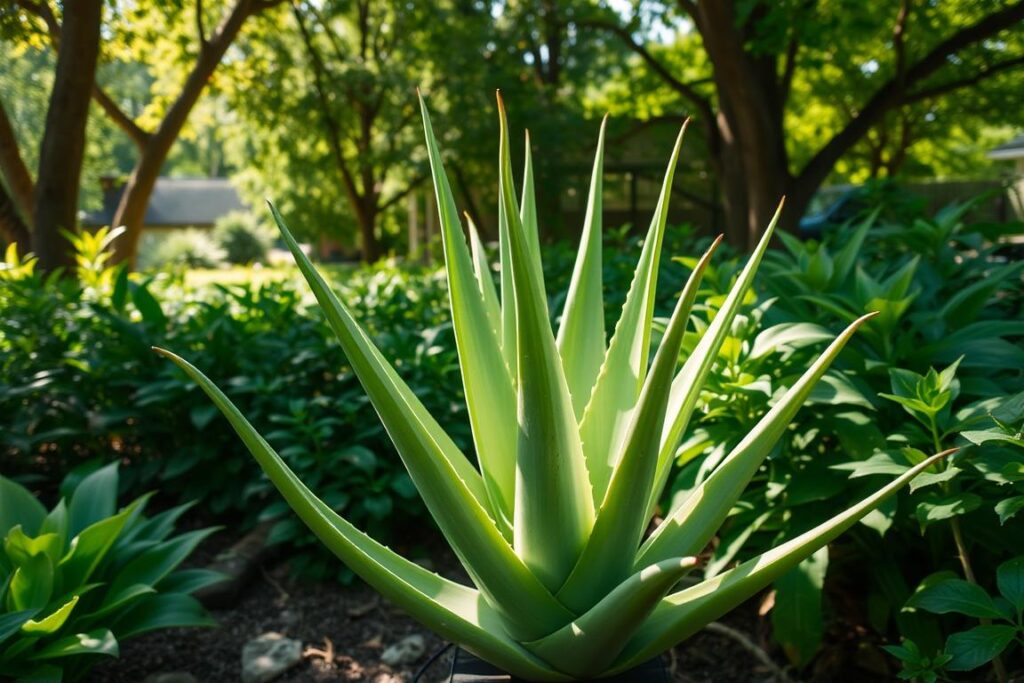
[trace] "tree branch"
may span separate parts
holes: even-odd
[[[907,102],[905,89],[928,78],[947,64],[950,57],[963,50],[1024,21],[1024,0],[1022,0],[980,19],[976,22],[957,31],[936,45],[923,57],[905,70],[902,80],[895,76],[879,87],[856,115],[811,158],[797,176],[797,183],[820,184],[837,161],[847,151],[888,111]],[[939,86],[928,91],[932,97],[941,87],[945,93],[954,88]],[[972,78],[961,79],[962,84],[969,85]],[[922,99],[919,92],[917,99]]]
[[[206,31],[205,33],[203,10],[202,0],[196,0],[195,11],[196,17],[197,31],[200,43],[200,49],[204,49],[207,44]]]
[[[988,78],[1002,72],[1024,64],[1024,54],[1016,57],[998,62],[980,70],[971,76],[951,81],[918,91],[905,96],[901,101],[905,104],[911,104],[942,95],[964,87],[975,85]]]
[[[412,191],[426,180],[427,176],[424,174],[416,177],[402,190],[396,193],[385,201],[380,203],[378,211],[383,212],[400,201]]]
[[[665,81],[668,86],[696,106],[706,122],[713,122],[715,117],[709,100],[698,93],[690,84],[682,82],[670,73],[666,67],[662,64],[641,44],[636,41],[628,30],[617,24],[602,20],[591,19],[578,22],[578,26],[587,26],[610,32],[619,38],[629,49],[642,58],[649,68]]]
[[[0,103],[0,173],[11,192],[13,205],[19,209],[22,216],[30,223],[33,209],[34,182],[21,154],[12,124],[1,101]],[[28,249],[28,242],[23,245]]]

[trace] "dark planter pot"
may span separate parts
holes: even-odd
[[[524,683],[521,679],[515,678],[498,668],[476,657],[460,648],[456,648],[452,663],[451,673],[447,683]],[[656,657],[626,672],[599,680],[603,683],[670,683],[670,677],[661,657]]]

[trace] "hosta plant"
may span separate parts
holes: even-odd
[[[118,470],[114,462],[76,481],[66,480],[66,495],[48,512],[34,496],[17,483],[0,475],[0,675],[23,681],[79,681],[102,656],[117,656],[121,640],[156,629],[180,626],[208,626],[214,623],[190,593],[224,577],[213,570],[176,568],[213,529],[204,529],[173,536],[175,522],[189,506],[176,507],[147,518],[143,513],[149,496],[144,496],[117,511]]]
[[[654,533],[643,539],[670,471],[673,454],[772,234],[772,223],[699,343],[678,369],[680,347],[710,249],[692,271],[650,363],[653,303],[672,180],[683,134],[675,144],[657,208],[617,325],[606,344],[601,273],[601,179],[604,133],[599,139],[586,220],[574,272],[557,329],[552,329],[543,280],[529,149],[519,202],[511,173],[508,124],[502,112],[499,179],[500,290],[496,288],[476,228],[470,223],[466,240],[425,106],[424,126],[439,210],[455,336],[479,469],[456,447],[305,256],[275,210],[281,231],[435,520],[473,582],[462,586],[408,561],[357,530],[304,486],[226,396],[195,367],[164,351],[211,396],[295,511],[334,553],[383,594],[440,634],[518,677],[541,682],[612,675],[635,666],[700,630],[840,534],[934,461],[929,459],[830,521],[707,581],[676,590],[810,390],[862,321],[841,334],[699,487],[666,514]]]

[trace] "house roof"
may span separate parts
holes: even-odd
[[[160,177],[157,181],[149,201],[144,220],[144,226],[177,227],[213,225],[218,219],[229,212],[246,208],[228,179],[220,178],[186,179]],[[82,221],[83,225],[98,226],[111,224],[116,209],[124,190],[124,184],[107,186],[104,190],[103,207],[100,211],[87,212]]]
[[[1019,135],[1008,142],[988,152],[987,156],[991,159],[998,160],[1011,160],[1024,158],[1024,135]]]

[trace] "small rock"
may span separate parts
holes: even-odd
[[[302,661],[302,643],[275,632],[268,632],[246,643],[242,650],[242,683],[267,683]]]
[[[143,683],[198,683],[197,679],[191,674],[187,672],[159,672],[148,675],[143,681]]]
[[[423,654],[425,650],[425,642],[423,636],[418,634],[414,634],[406,637],[385,649],[381,656],[381,660],[384,664],[394,667],[410,664],[418,660]]]

